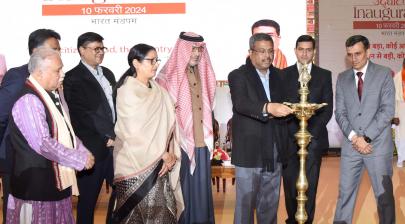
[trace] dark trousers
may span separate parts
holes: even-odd
[[[210,154],[207,147],[203,147],[201,148],[195,148],[195,155],[196,167],[192,176],[190,173],[190,161],[186,153],[182,149],[182,157],[180,173],[180,178],[185,208],[179,220],[178,224],[215,224],[213,201],[211,182],[211,177]]]
[[[297,201],[296,199],[297,195],[296,182],[298,177],[299,171],[299,161],[298,156],[291,156],[286,167],[282,170],[284,192],[285,194],[285,203],[288,216],[286,223],[289,224],[296,224],[295,215],[297,208]],[[308,188],[306,192],[306,195],[308,199],[305,205],[306,210],[308,217],[306,224],[312,224],[314,219],[316,200],[316,195],[318,184],[321,162],[321,157],[308,155],[306,162],[306,174],[308,182]]]
[[[101,161],[97,161],[92,169],[82,171],[77,174],[78,186],[80,194],[78,198],[77,211],[77,224],[90,224],[94,223],[94,212],[98,197],[103,184],[104,180],[107,180],[107,183],[111,185],[112,184],[113,172],[112,153],[106,159]],[[111,213],[114,205],[113,201],[115,198],[115,191],[113,190],[111,195],[109,204],[107,212],[107,218],[106,223],[111,223]]]

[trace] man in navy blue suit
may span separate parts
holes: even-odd
[[[298,103],[300,99],[299,91],[301,72],[304,68],[311,75],[311,79],[308,84],[309,91],[308,100],[311,103],[327,103],[328,105],[317,111],[308,122],[308,130],[312,136],[311,141],[308,147],[308,153],[306,161],[306,171],[307,179],[309,184],[306,193],[308,199],[305,206],[308,217],[306,224],[313,224],[316,204],[316,197],[323,152],[329,148],[328,133],[326,126],[332,116],[333,108],[333,102],[332,79],[331,71],[321,68],[313,63],[313,59],[316,47],[315,39],[308,35],[302,35],[296,39],[295,54],[298,62],[282,70],[284,79],[288,102],[294,103]],[[285,197],[285,201],[288,217],[285,222],[288,224],[296,224],[295,216],[297,209],[297,193],[296,184],[300,164],[297,153],[299,149],[294,135],[299,131],[299,120],[293,117],[292,119],[288,120],[289,140],[288,148],[285,149],[288,160],[282,171]]]
[[[9,69],[6,74],[5,74],[0,87],[0,171],[3,184],[3,223],[5,223],[6,217],[7,201],[8,195],[10,191],[9,187],[10,183],[9,175],[11,170],[11,156],[8,144],[9,144],[7,125],[10,112],[22,89],[29,74],[28,67],[28,63],[21,66]],[[48,47],[58,51],[60,51],[60,44],[59,46],[60,35],[55,31],[48,29],[39,29],[34,31],[29,35],[28,42],[28,47],[30,56],[38,47]]]

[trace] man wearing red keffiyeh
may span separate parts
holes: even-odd
[[[211,174],[210,161],[213,144],[213,137],[212,114],[216,82],[215,76],[206,47],[203,37],[194,33],[187,32],[182,32],[178,39],[170,57],[156,78],[156,81],[167,90],[175,102],[177,122],[179,123],[180,131],[180,142],[182,150],[182,157],[180,175],[182,189],[185,206],[185,210],[180,218],[179,223],[215,223],[211,185]]]

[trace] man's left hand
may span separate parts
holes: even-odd
[[[391,122],[393,124],[397,126],[400,124],[400,119],[398,117],[394,117]]]
[[[114,147],[114,145],[115,141],[112,139],[108,139],[107,143],[106,144],[107,147]]]
[[[365,137],[359,136],[361,137],[357,137],[355,141],[353,142],[353,146],[356,150],[362,154],[368,154],[372,152],[372,148],[371,144],[367,143],[364,138]]]

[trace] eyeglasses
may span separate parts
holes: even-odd
[[[151,63],[151,65],[155,65],[156,63],[160,63],[161,59],[160,59],[156,57],[157,58],[144,58],[144,60],[149,60]]]
[[[274,50],[272,49],[261,49],[255,50],[257,49],[251,49],[251,50],[260,54],[263,54],[268,53],[270,55],[274,54]]]
[[[96,53],[105,52],[107,49],[107,47],[98,47],[94,48],[90,47],[85,47],[83,48],[88,48],[92,50]]]

